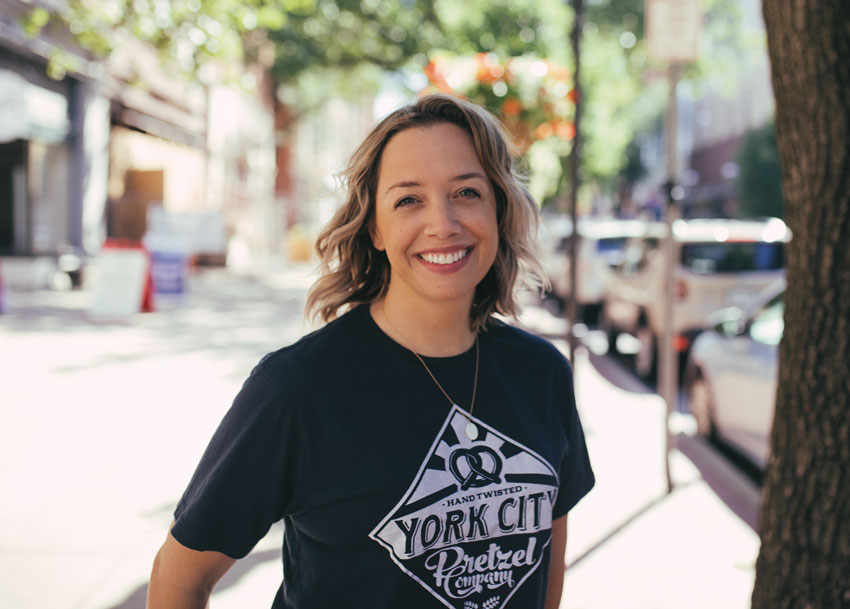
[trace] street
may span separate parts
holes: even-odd
[[[298,267],[260,280],[238,277],[218,269],[195,274],[183,302],[161,302],[157,312],[137,315],[123,323],[99,324],[87,320],[87,292],[24,291],[8,293],[9,311],[0,317],[0,415],[3,421],[0,442],[0,564],[0,606],[18,609],[143,609],[150,565],[169,525],[173,510],[210,436],[250,370],[263,354],[293,341],[310,329],[301,319],[310,269]],[[670,460],[676,487],[668,495],[664,473],[664,404],[617,361],[596,353],[591,344],[578,350],[575,364],[577,397],[598,486],[571,512],[563,609],[747,608],[759,542],[755,530],[760,489],[706,442],[682,434]],[[276,526],[248,557],[236,564],[215,590],[213,608],[269,607],[280,580],[280,526]],[[540,307],[528,306],[520,322],[565,349],[566,324]]]

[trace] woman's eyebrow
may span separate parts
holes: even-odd
[[[469,172],[454,177],[449,181],[455,182],[464,181],[469,179],[476,178],[486,181],[488,179],[481,174],[477,172]]]
[[[422,185],[418,182],[414,181],[404,181],[396,183],[390,186],[386,189],[385,194],[389,193],[392,190],[398,188],[402,188],[417,187]]]
[[[451,182],[461,182],[470,179],[476,178],[484,181],[488,180],[485,176],[477,172],[468,172],[454,177],[449,180]],[[388,187],[385,191],[385,195],[394,189],[401,188],[420,187],[422,183],[415,181],[402,181]]]

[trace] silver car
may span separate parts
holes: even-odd
[[[580,235],[577,272],[578,286],[576,296],[580,319],[592,323],[597,321],[605,293],[606,286],[613,269],[621,264],[627,240],[646,234],[647,224],[645,220],[585,217],[579,220],[578,226]],[[569,216],[552,216],[544,221],[545,235],[541,240],[543,247],[542,263],[552,284],[551,296],[563,306],[571,294],[570,260],[569,253],[572,237],[572,226]]]
[[[764,470],[769,454],[769,439],[774,413],[777,379],[778,346],[784,330],[784,304],[785,280],[781,279],[766,289],[749,305],[744,308],[733,307],[719,311],[713,317],[714,327],[698,336],[693,344],[685,372],[685,390],[691,413],[696,418],[698,434],[706,436],[717,436],[742,454],[760,468]]]

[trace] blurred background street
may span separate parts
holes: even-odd
[[[135,316],[130,323],[91,322],[88,313],[91,291],[11,290],[8,312],[0,318],[0,358],[3,372],[0,443],[0,564],[0,605],[17,609],[142,609],[152,559],[165,534],[174,508],[210,436],[248,372],[261,356],[307,332],[301,313],[312,267],[304,265],[260,277],[241,277],[221,269],[192,274],[181,306]],[[753,529],[761,489],[713,444],[682,434],[671,460],[676,487],[669,495],[664,474],[664,402],[618,359],[603,355],[599,332],[589,331],[576,357],[576,383],[578,399],[598,487],[570,514],[565,609],[748,608],[758,541]],[[269,605],[279,582],[281,528],[276,526],[248,557],[237,564],[216,589],[212,605],[219,609]],[[529,299],[521,322],[566,349],[566,322]]]
[[[173,509],[211,435],[250,370],[263,354],[295,340],[305,331],[301,314],[305,289],[304,274],[285,275],[283,285],[236,279],[224,272],[213,271],[196,278],[180,309],[137,316],[131,324],[101,324],[89,322],[87,303],[91,293],[11,292],[8,313],[0,318],[0,357],[3,373],[0,494],[4,497],[0,511],[1,564],[7,571],[0,585],[0,603],[5,607],[144,607],[144,586],[153,557],[169,526]],[[276,584],[265,590],[265,605],[272,599]],[[267,561],[277,576],[280,567],[267,555]],[[235,601],[232,607],[252,606]]]
[[[563,609],[749,608],[759,541],[755,533],[776,397],[778,345],[783,336],[787,251],[794,238],[786,224],[775,130],[775,109],[761,0],[541,0],[447,2],[379,0],[139,0],[43,2],[0,0],[0,550],[0,608],[19,609],[142,609],[148,573],[178,500],[208,440],[248,372],[264,354],[292,342],[311,329],[301,318],[306,291],[314,276],[316,235],[343,201],[337,177],[367,129],[390,111],[426,92],[461,96],[488,107],[505,125],[543,219],[537,241],[552,288],[543,298],[528,294],[520,324],[552,340],[567,355],[573,336],[577,395],[598,484],[571,514]],[[215,609],[269,606],[281,576],[279,526],[230,571],[213,594]],[[667,428],[672,435],[668,480],[665,456]]]

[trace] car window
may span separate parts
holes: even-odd
[[[627,239],[624,237],[610,237],[608,238],[602,238],[598,239],[596,246],[597,251],[601,253],[610,252],[618,252],[624,249]]]
[[[643,240],[644,245],[644,249],[647,251],[656,250],[660,248],[661,242],[660,238],[652,237],[648,237]]]
[[[784,301],[780,298],[778,298],[767,305],[752,318],[749,327],[749,334],[752,339],[758,342],[768,345],[778,345],[782,337],[784,329]]]
[[[641,268],[643,259],[643,251],[641,247],[636,245],[633,245],[626,248],[623,253],[622,262],[618,270],[624,275],[634,275]]]
[[[604,263],[613,268],[618,266],[624,261],[624,251],[626,247],[627,237],[609,237],[607,238],[601,238],[595,243],[596,256]]]
[[[694,272],[702,274],[778,270],[782,269],[784,264],[783,244],[779,242],[712,242],[710,243],[687,243],[682,245],[681,252],[681,262],[684,267]]]

